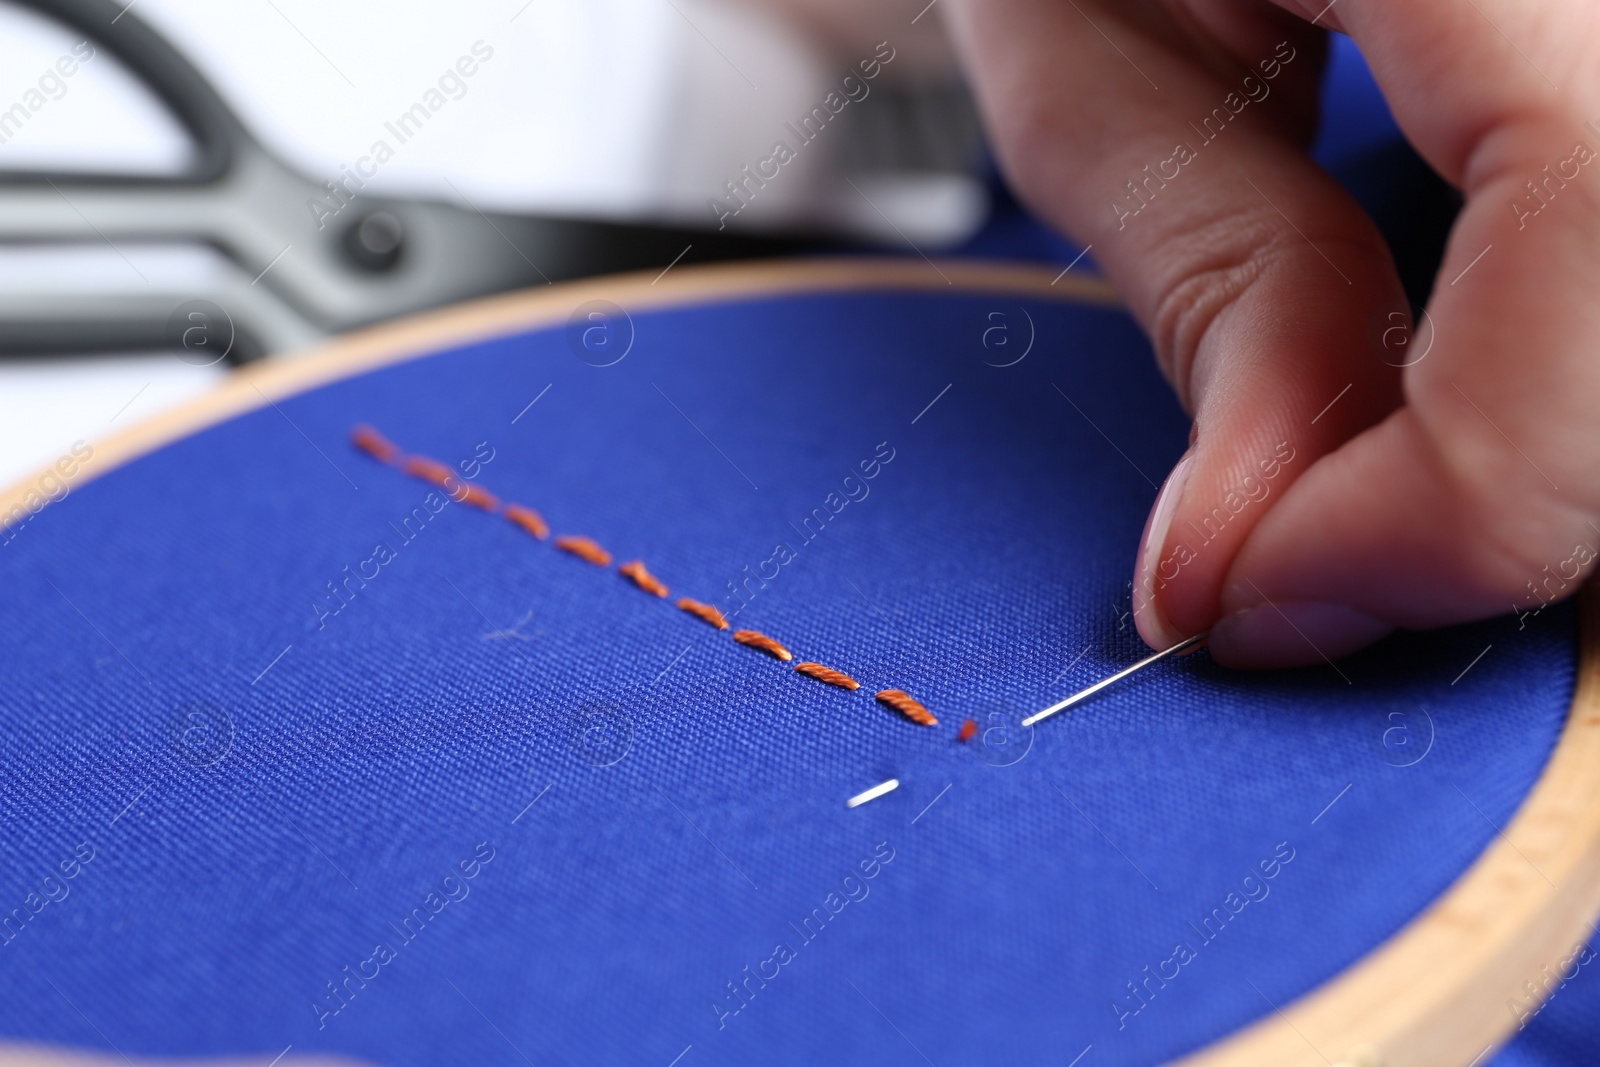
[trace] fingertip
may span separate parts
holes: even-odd
[[[1393,625],[1343,604],[1306,600],[1283,600],[1262,602],[1222,617],[1213,627],[1209,643],[1212,656],[1221,665],[1241,669],[1271,669],[1332,662],[1374,642],[1396,629]]]
[[[1185,639],[1185,635],[1179,632],[1161,612],[1157,601],[1153,597],[1141,611],[1135,615],[1136,628],[1141,638],[1152,650],[1159,651],[1169,648]]]
[[[1184,638],[1166,615],[1158,592],[1167,585],[1161,574],[1170,528],[1181,503],[1194,455],[1188,451],[1175,465],[1163,484],[1145,524],[1133,585],[1133,609],[1137,631],[1149,646],[1157,650],[1169,647]]]

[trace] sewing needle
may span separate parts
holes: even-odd
[[[1188,638],[1164,650],[1157,652],[1022,720],[1021,726],[1030,726],[1078,704],[1105,688],[1136,672],[1206,641],[1209,635],[1207,631]]]

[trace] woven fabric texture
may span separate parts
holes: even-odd
[[[0,548],[5,836],[0,837],[0,1034],[133,1055],[332,1051],[392,1065],[661,1063],[1065,1064],[1091,1046],[1083,1066],[1159,1063],[1262,1017],[1358,960],[1448,888],[1510,817],[1547,760],[1572,694],[1575,626],[1571,611],[1397,638],[1337,665],[1257,677],[1218,670],[1202,652],[1155,670],[1027,733],[1017,719],[1142,654],[1129,616],[1131,556],[1156,485],[1183,448],[1187,425],[1125,315],[1056,301],[944,293],[803,296],[640,314],[585,348],[585,323],[477,344],[320,388],[214,427],[71,490]],[[471,469],[477,486],[540,511],[558,535],[584,535],[670,586],[665,602],[466,503],[427,508],[430,486],[352,450],[346,434],[371,422],[407,450]],[[671,606],[690,595],[863,684],[855,693],[821,684]],[[923,729],[873,701],[887,687],[908,691],[941,720]],[[893,776],[900,788],[850,811],[844,799]]]

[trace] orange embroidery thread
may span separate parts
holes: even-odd
[[[619,566],[619,573],[630,580],[640,589],[659,598],[665,598],[668,594],[668,588],[650,573],[641,560],[634,560]]]
[[[922,726],[929,727],[937,725],[938,720],[919,702],[902,690],[888,689],[876,693],[876,699],[881,703],[897,711],[912,722]]]
[[[352,429],[350,437],[354,445],[378,461],[391,464],[400,454],[400,449],[386,438],[374,428],[365,424],[359,424]]]
[[[437,461],[420,456],[407,456],[401,465],[403,472],[449,490],[451,486],[460,484],[453,471],[446,465]]]
[[[484,489],[462,483],[457,483],[463,491],[455,498],[459,501],[471,504],[491,513],[498,511],[500,506],[499,499]]]
[[[445,464],[420,456],[409,456],[403,461],[402,470],[406,473],[441,487],[456,501],[468,503],[492,513],[499,509],[499,500],[492,494],[478,487],[466,484]]]
[[[966,742],[978,733],[978,725],[973,719],[966,719],[960,728],[957,741]]]
[[[739,630],[732,634],[733,640],[741,644],[766,652],[783,661],[792,661],[792,654],[783,646],[771,638],[758,632],[750,630]]]
[[[536,510],[515,503],[506,505],[503,514],[509,520],[537,539],[544,540],[549,537],[549,528],[542,517]]]
[[[678,608],[702,620],[720,630],[728,629],[729,625],[722,613],[713,606],[683,596],[675,603]]]
[[[554,546],[597,566],[607,566],[613,561],[610,554],[590,538],[579,536],[563,536],[555,539]]]
[[[795,665],[794,670],[828,684],[849,690],[855,690],[859,688],[859,683],[843,673],[814,662],[803,662]]]
[[[362,423],[351,430],[351,443],[381,463],[397,463],[403,472],[444,488],[457,501],[471,503],[493,514],[500,509],[500,500],[485,489],[466,484],[448,465],[420,456],[401,457],[401,450],[375,429]],[[938,720],[921,704],[901,690],[880,690],[875,698],[921,726],[936,726]],[[598,566],[609,566],[613,556],[590,538],[570,535],[555,538],[554,546]],[[550,529],[538,511],[519,504],[506,504],[503,513],[506,518],[540,541],[549,537]],[[794,671],[836,687],[854,691],[860,684],[846,674],[814,662],[802,662],[794,665]],[[731,635],[736,642],[763,651],[784,662],[794,659],[790,651],[774,639],[753,630],[737,630]],[[642,590],[665,599],[669,589],[651,574],[639,559],[621,565],[617,570]],[[684,596],[676,601],[677,608],[719,629],[728,630],[729,622],[716,607]],[[975,721],[964,720],[957,739],[966,742],[979,732]]]

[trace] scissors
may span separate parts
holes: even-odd
[[[510,289],[596,274],[664,266],[693,247],[695,261],[780,255],[845,243],[795,235],[758,236],[574,218],[488,212],[439,200],[370,196],[363,192],[331,223],[306,211],[308,199],[327,199],[329,189],[278,159],[255,139],[200,72],[156,31],[115,0],[18,0],[108,50],[155,93],[189,134],[194,148],[188,168],[172,177],[0,171],[0,248],[120,246],[208,247],[224,262],[209,280],[179,284],[136,280],[86,291],[80,279],[67,286],[35,277],[0,292],[0,355],[171,349],[185,361],[239,363],[304,347],[328,335],[398,315]]]

